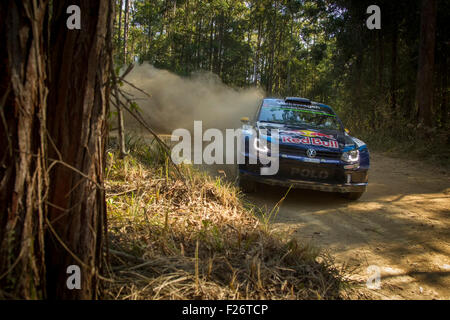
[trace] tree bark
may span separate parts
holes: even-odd
[[[423,0],[422,4],[421,19],[420,47],[419,50],[419,59],[416,90],[416,102],[418,109],[419,122],[426,126],[431,127],[432,123],[433,93],[433,77],[434,65],[435,47],[436,25],[437,0]]]
[[[106,213],[103,184],[103,171],[105,158],[106,124],[106,114],[108,107],[109,86],[108,78],[111,66],[110,56],[114,6],[112,0],[69,0],[52,2],[51,7],[49,1],[19,0],[0,3],[0,46],[7,49],[1,51],[0,94],[1,119],[0,142],[5,147],[0,154],[1,165],[0,170],[0,298],[26,298],[90,299],[98,297],[100,292],[99,276],[102,272],[106,229]],[[81,9],[81,30],[70,30],[66,28],[67,6],[77,4]],[[78,265],[81,269],[81,290],[69,290],[66,284],[68,276],[67,267],[71,265]]]
[[[56,147],[48,149],[50,158],[59,158],[75,169],[62,165],[55,166],[50,174],[51,187],[48,196],[49,207],[48,212],[49,220],[56,234],[48,232],[46,254],[48,273],[47,277],[48,281],[47,289],[49,297],[87,299],[99,296],[98,274],[102,272],[104,230],[106,223],[105,195],[103,187],[103,173],[105,160],[106,124],[106,116],[109,105],[109,89],[108,80],[111,66],[110,55],[114,6],[112,0],[80,0],[80,7],[84,9],[85,17],[89,14],[90,19],[84,19],[82,30],[73,32],[65,28],[65,11],[71,0],[54,2],[54,13],[55,19],[52,24],[50,47],[51,45],[50,65],[52,86],[49,93],[48,114],[47,119],[49,134]],[[72,264],[78,264],[82,271],[81,290],[68,290],[64,284],[67,277],[66,268]],[[64,240],[66,248],[56,239],[57,235]],[[80,260],[67,253],[68,247]]]
[[[37,8],[33,7],[33,1],[0,1],[0,48],[0,113],[1,117],[0,136],[0,212],[0,298],[14,298],[37,299],[45,297],[45,281],[46,267],[44,263],[44,241],[43,237],[46,212],[45,199],[45,190],[49,187],[45,175],[46,168],[45,119],[47,108],[46,66],[45,55],[47,50],[41,33],[46,27],[48,4],[40,2]]]

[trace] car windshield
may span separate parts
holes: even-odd
[[[258,121],[285,124],[300,127],[311,127],[319,129],[340,130],[341,128],[340,124],[335,115],[330,109],[316,105],[299,105],[271,102],[264,102],[259,115]]]

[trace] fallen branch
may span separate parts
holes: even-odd
[[[113,194],[106,194],[106,197],[111,197],[123,195],[128,193],[133,192],[138,190],[138,188],[135,188],[121,192]]]
[[[113,249],[109,249],[109,253],[114,255],[120,257],[130,260],[131,260],[135,262],[142,263],[140,264],[147,262],[146,260],[140,258],[129,254],[124,252],[115,250]]]
[[[121,80],[137,90],[144,94],[148,97],[150,98],[152,96],[150,95],[141,89],[135,86],[135,85],[124,79]]]
[[[134,112],[130,109],[119,99],[117,99],[121,107],[122,107],[134,118],[147,130],[153,135],[155,139],[163,148],[163,150],[169,158],[171,163],[174,167],[179,176],[185,184],[185,178],[184,176],[179,169],[177,165],[172,161],[171,156],[171,151],[169,147],[157,134],[145,121],[142,117],[142,116],[138,111]],[[116,105],[114,101],[110,101],[115,105]],[[111,95],[115,96],[115,93]],[[127,99],[126,97],[124,96]]]
[[[134,64],[130,63],[124,73],[120,76],[118,80],[119,82],[124,81],[125,81],[124,79],[131,71],[134,67]]]

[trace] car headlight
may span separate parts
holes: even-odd
[[[258,138],[254,138],[254,145],[253,143],[254,150],[258,151],[261,153],[268,153],[270,149],[270,142],[266,140],[263,142]]]
[[[353,150],[345,152],[344,152],[341,157],[341,160],[348,163],[353,163],[358,162],[360,158],[359,151],[360,150]]]

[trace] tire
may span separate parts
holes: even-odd
[[[249,193],[256,192],[257,188],[257,184],[255,181],[251,181],[251,180],[240,175],[239,171],[238,169],[237,176],[237,183],[239,188],[245,193]]]
[[[342,194],[343,197],[349,200],[350,200],[354,201],[359,199],[364,193],[365,192],[349,192],[351,193],[346,193]]]

